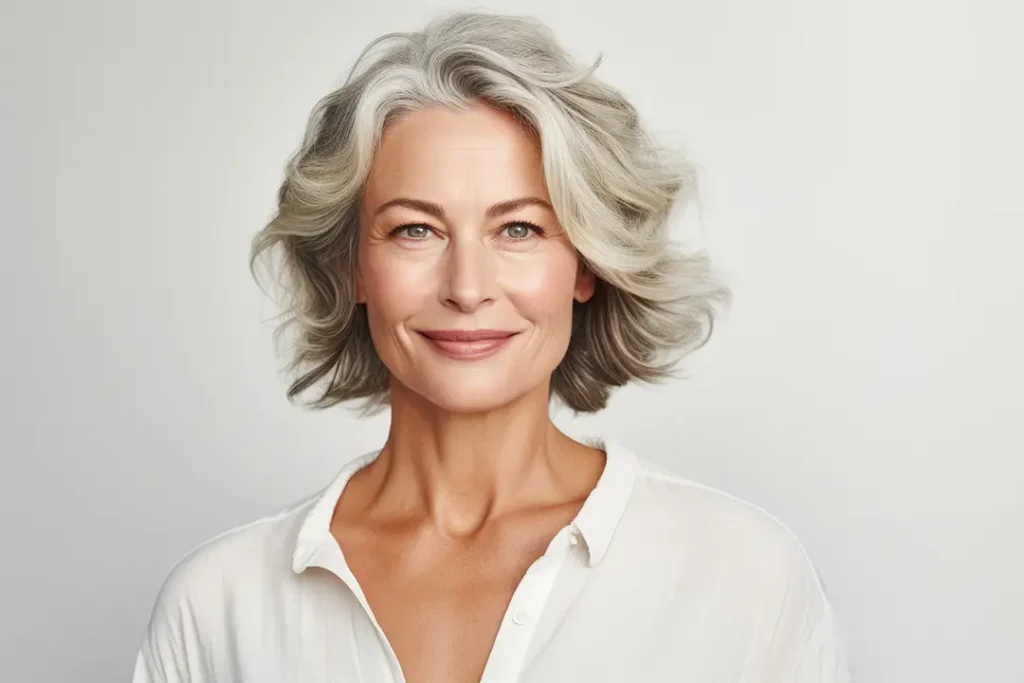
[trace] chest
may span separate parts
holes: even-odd
[[[481,561],[481,571],[476,575],[470,569],[475,563],[436,569],[436,580],[422,574],[411,580],[397,571],[374,574],[362,571],[364,592],[376,618],[401,664],[408,683],[476,683],[480,680],[507,608],[526,567],[512,564],[500,570]]]
[[[203,626],[203,644],[195,661],[206,662],[210,675],[192,677],[198,683],[276,683],[289,680],[310,683],[421,683],[431,681],[506,683],[545,683],[549,681],[618,682],[632,680],[735,683],[760,679],[748,677],[761,636],[770,637],[779,615],[737,611],[739,587],[702,573],[662,576],[652,558],[639,550],[608,558],[599,567],[589,567],[583,540],[574,545],[561,533],[540,560],[525,567],[531,552],[521,556],[499,547],[483,553],[449,551],[430,563],[431,554],[415,543],[396,550],[379,537],[360,553],[359,544],[347,543],[345,560],[326,547],[311,568],[268,585],[252,570],[230,584],[231,598],[221,602],[226,612]],[[769,601],[744,598],[743,604],[767,607]]]
[[[428,534],[364,536],[357,531],[341,532],[338,542],[374,616],[399,661],[407,683],[479,683],[504,623],[509,623],[506,613],[528,571],[542,555],[563,521],[555,520],[538,528],[507,529],[469,542],[446,540]]]

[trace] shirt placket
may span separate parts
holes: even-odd
[[[579,532],[573,527],[565,527],[555,536],[544,555],[531,565],[516,588],[500,625],[480,683],[513,683],[518,680],[528,647],[535,633],[546,603],[557,578],[560,569],[580,540]]]

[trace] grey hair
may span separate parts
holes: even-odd
[[[550,28],[533,18],[474,10],[437,16],[422,31],[384,34],[364,48],[344,83],[314,105],[301,147],[288,162],[275,216],[253,239],[249,265],[253,274],[259,256],[280,249],[285,304],[275,340],[289,328],[298,331],[289,371],[297,374],[287,393],[290,402],[319,384],[319,396],[304,405],[319,409],[354,399],[364,399],[362,413],[373,414],[389,404],[389,373],[372,344],[365,306],[354,302],[360,195],[385,126],[397,116],[433,104],[464,110],[476,100],[517,116],[539,140],[546,182],[557,217],[584,265],[597,276],[596,294],[586,303],[574,303],[572,333],[567,353],[551,377],[551,394],[577,413],[603,410],[612,389],[633,380],[655,382],[674,375],[677,362],[709,341],[719,304],[729,304],[732,293],[713,271],[705,251],[686,254],[672,248],[665,227],[676,201],[696,197],[697,169],[680,155],[657,147],[641,126],[637,112],[621,92],[593,77],[602,55],[589,67],[579,65],[559,46]]]

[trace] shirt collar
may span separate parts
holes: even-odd
[[[300,574],[312,565],[321,563],[318,557],[336,550],[338,544],[329,530],[337,503],[346,484],[357,471],[374,460],[380,454],[381,448],[356,457],[345,464],[332,481],[322,492],[305,517],[299,531],[293,555],[293,571]]]
[[[597,483],[572,522],[579,531],[588,549],[590,567],[596,566],[604,557],[616,528],[623,514],[633,487],[636,469],[636,457],[613,440],[601,437],[583,439],[586,444],[605,451],[606,463]],[[357,471],[377,458],[382,450],[378,449],[363,454],[347,462],[315,501],[302,522],[293,555],[293,572],[301,573],[314,564],[319,564],[318,556],[324,553],[334,553],[337,549],[337,543],[330,531],[330,525],[337,503],[346,484]]]
[[[598,437],[584,439],[585,444],[602,449],[606,454],[606,463],[597,483],[579,511],[573,523],[579,531],[588,548],[590,567],[594,567],[603,559],[610,544],[615,530],[624,512],[633,488],[637,462],[633,454],[611,439]]]

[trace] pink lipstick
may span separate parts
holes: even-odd
[[[479,359],[492,355],[505,346],[508,342],[517,332],[511,331],[482,329],[478,330],[430,330],[420,331],[421,335],[437,349],[447,356],[457,359],[472,360]]]

